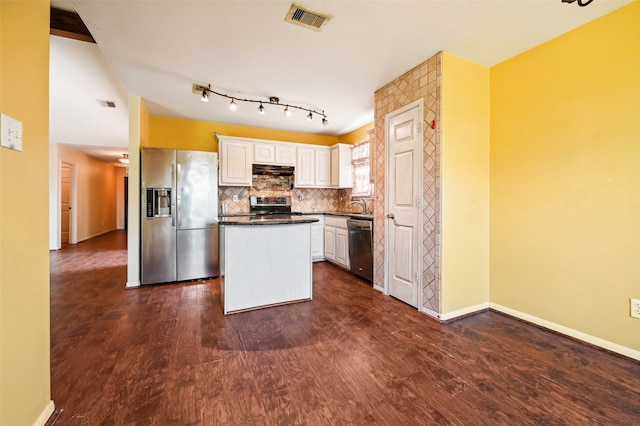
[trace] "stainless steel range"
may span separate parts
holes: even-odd
[[[250,214],[262,216],[271,215],[283,215],[287,216],[294,215],[299,215],[302,213],[292,212],[291,203],[291,196],[250,196]]]

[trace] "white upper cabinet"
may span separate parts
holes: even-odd
[[[295,166],[296,162],[296,150],[295,145],[283,143],[278,143],[280,144],[275,144],[275,163],[279,165],[291,166]]]
[[[331,147],[331,187],[338,188],[352,188],[353,184],[353,172],[351,154],[351,145],[343,144],[336,144]]]
[[[295,187],[305,187],[326,188],[330,187],[330,148],[322,146],[304,146],[298,145],[297,150],[297,158],[295,170]]]
[[[254,153],[253,162],[257,164],[270,164],[288,166],[295,166],[296,160],[296,149],[294,144],[282,142],[267,143],[259,142],[254,142]]]
[[[331,167],[330,163],[331,159],[330,150],[328,147],[316,147],[315,150],[315,185],[319,187],[327,188],[331,186]]]
[[[219,146],[220,167],[219,186],[251,186],[252,175],[253,151],[253,143],[245,140],[232,139],[218,136]]]
[[[254,163],[263,164],[275,164],[275,144],[259,143],[254,143]]]
[[[313,147],[297,147],[297,160],[295,168],[295,186],[300,187],[311,187],[315,185],[315,152]]]
[[[284,142],[229,136],[218,135],[220,163],[219,186],[252,186],[252,164],[263,164],[289,166],[295,166],[295,186],[311,188],[352,188],[352,172],[350,150],[350,145],[338,144],[331,147]]]

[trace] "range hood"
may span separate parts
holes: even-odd
[[[285,176],[294,176],[294,167],[292,166],[267,165],[261,164],[253,164],[252,169],[252,174],[257,175],[262,175]]]

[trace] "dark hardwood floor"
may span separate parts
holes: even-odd
[[[314,264],[314,301],[225,316],[222,312],[218,280],[157,286],[126,290],[126,234],[121,230],[51,253],[51,347],[52,397],[57,408],[48,425],[204,425],[227,424],[260,425],[408,424],[505,425],[640,425],[640,363],[590,347],[494,312],[486,312],[443,325],[401,302],[373,290],[369,284],[329,264]]]

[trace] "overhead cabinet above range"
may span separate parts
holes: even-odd
[[[281,165],[288,166],[295,166],[296,154],[295,145],[284,143],[268,143],[258,142],[254,144],[254,163],[259,164]]]
[[[332,147],[229,136],[217,135],[219,144],[220,166],[219,186],[252,186],[252,164],[258,164],[295,167],[295,186],[307,188],[344,188],[351,187],[352,173],[350,158],[350,145],[337,144]]]

